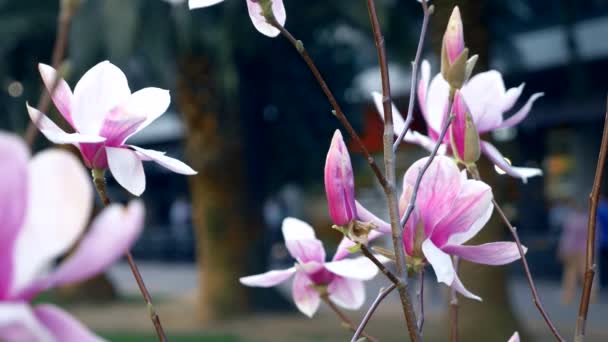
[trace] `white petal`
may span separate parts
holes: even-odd
[[[445,111],[447,111],[447,106],[449,91],[449,85],[443,78],[441,74],[437,74],[430,83],[426,98],[426,108],[424,112],[426,121],[429,128],[438,133],[441,131]]]
[[[93,199],[93,192],[89,175],[79,161],[69,152],[54,149],[42,152],[33,157],[29,164],[30,178],[30,195],[26,222],[18,238],[15,251],[15,275],[13,290],[17,291],[26,286],[40,274],[54,259],[63,254],[75,243],[82,233],[88,221],[92,209]]]
[[[120,148],[106,147],[107,156],[109,168],[113,176],[120,185],[135,196],[140,196],[145,189],[146,183],[142,162],[136,153],[130,149]]]
[[[481,297],[478,296],[474,294],[465,288],[458,276],[459,275],[455,274],[454,279],[454,280],[451,286],[458,292],[464,296],[468,298],[473,299],[478,301],[482,301]]]
[[[450,256],[441,250],[436,246],[433,243],[430,239],[426,239],[422,244],[422,251],[427,260],[433,268],[437,277],[437,282],[442,282],[449,286],[451,286],[454,280],[456,274]]]
[[[394,104],[395,103],[391,103],[392,108],[393,122],[393,130],[396,136],[400,134],[405,126],[405,121],[403,117],[400,112]],[[381,119],[384,120],[384,111],[383,100],[382,102],[383,97],[381,93],[376,92],[372,92],[372,97],[377,110],[379,114]]]
[[[144,156],[146,160],[151,160],[176,173],[187,175],[194,175],[198,173],[191,168],[191,167],[177,159],[166,156],[164,152],[140,148],[140,147],[129,145],[133,149]]]
[[[283,236],[285,241],[292,240],[297,240],[316,239],[315,233],[313,228],[307,223],[301,220],[292,217],[288,217],[283,220],[282,227]]]
[[[261,33],[269,37],[275,37],[279,35],[280,31],[273,26],[268,23],[262,14],[262,9],[260,5],[257,1],[247,0],[246,3],[247,3],[249,15],[252,22],[256,29]],[[286,20],[286,12],[284,7],[283,0],[272,0],[272,8],[275,18],[280,25],[284,27]]]
[[[131,95],[126,77],[120,69],[107,61],[98,64],[85,73],[76,86],[74,90],[74,98],[72,110],[72,118],[76,129],[82,133],[95,135],[99,133],[106,115],[114,108],[125,103]]]
[[[291,256],[295,259],[300,263],[304,263],[313,262],[323,264],[325,261],[326,254],[323,245],[321,241],[317,239],[304,239],[300,240],[286,240],[285,244]]]
[[[320,304],[320,298],[318,293],[313,286],[314,285],[306,274],[297,271],[292,286],[292,295],[297,308],[308,317],[312,317],[317,310]]]
[[[15,342],[21,341],[26,342],[56,342],[48,329],[36,318],[32,311],[28,303],[6,302],[0,302],[0,341]]]
[[[512,127],[518,124],[526,118],[533,105],[536,100],[544,95],[544,93],[534,93],[528,100],[520,110],[511,116],[507,119],[503,121],[501,125],[496,128]]]
[[[43,135],[52,142],[58,144],[87,143],[94,143],[106,141],[106,138],[93,134],[69,133],[66,132],[59,127],[44,114],[36,109],[26,104],[28,113],[32,121],[38,128]]]
[[[365,288],[362,280],[344,278],[342,277],[337,277],[329,284],[328,289],[330,300],[331,300],[338,305],[346,309],[353,310],[359,309],[363,304],[365,300]]]
[[[167,111],[171,101],[171,98],[168,90],[150,87],[137,91],[130,96],[126,104],[122,105],[123,110],[133,116],[140,117],[145,117],[146,119],[137,129],[133,134],[139,132]]]
[[[520,342],[520,338],[518,332],[515,332],[508,341],[509,342]]]
[[[73,99],[73,95],[71,89],[67,83],[62,79],[56,80],[59,76],[54,68],[48,65],[40,63],[38,66],[43,82],[47,90],[51,95],[53,102],[58,110],[70,125],[73,125],[71,114],[71,110]],[[57,81],[56,88],[52,89],[56,81]]]
[[[520,167],[515,167],[508,163],[500,152],[493,145],[489,143],[484,141],[480,141],[481,150],[493,163],[509,175],[513,177],[522,179],[522,183],[527,183],[527,179],[533,177],[537,176],[541,176],[543,173],[541,169],[534,168]]]
[[[342,260],[325,263],[325,268],[337,275],[348,278],[364,280],[372,279],[378,272],[377,266],[371,262],[368,258],[363,256],[352,259],[342,259]]]
[[[296,270],[294,266],[290,268],[285,270],[277,270],[269,271],[265,273],[251,276],[241,277],[239,280],[243,285],[255,287],[271,287],[279,284],[283,282],[293,275]]]
[[[464,231],[457,233],[451,235],[448,239],[446,244],[451,245],[460,245],[468,241],[476,235],[485,225],[489,220],[493,212],[494,206],[490,203],[486,208],[482,215],[478,216],[478,217],[470,227]]]
[[[201,8],[211,6],[224,1],[225,0],[189,0],[189,8],[192,9]]]

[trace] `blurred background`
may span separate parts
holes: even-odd
[[[153,86],[171,89],[172,105],[167,113],[128,142],[165,152],[188,162],[200,174],[187,178],[146,164],[148,188],[143,197],[147,207],[146,229],[133,250],[171,341],[332,341],[350,338],[330,311],[323,310],[310,321],[293,308],[289,286],[272,289],[249,289],[238,284],[238,277],[292,263],[282,244],[280,225],[283,217],[294,216],[311,222],[331,252],[341,235],[331,228],[322,182],[322,171],[331,135],[339,125],[318,85],[292,46],[283,38],[270,39],[257,32],[250,22],[244,0],[229,0],[212,8],[189,11],[185,0],[86,0],[75,14],[70,28],[66,57],[69,62],[68,83],[73,86],[86,70],[106,58],[126,72],[132,90]],[[437,53],[448,16],[455,5],[461,6],[467,46],[480,57],[475,72],[496,69],[503,73],[507,88],[527,83],[517,109],[534,92],[545,92],[524,122],[516,128],[498,131],[488,137],[516,165],[542,168],[545,177],[531,178],[527,184],[500,174],[486,161],[480,169],[520,232],[543,299],[564,337],[573,333],[579,294],[562,291],[563,266],[558,252],[564,224],[572,213],[585,209],[593,178],[605,111],[608,64],[608,0],[540,0],[436,0],[424,55],[438,72]],[[370,91],[381,90],[377,57],[365,2],[350,0],[316,1],[284,0],[288,17],[286,27],[305,45],[367,147],[381,160],[381,122],[371,102]],[[49,63],[56,35],[60,1],[0,0],[0,104],[4,109],[0,129],[24,133],[28,123],[24,102],[35,103],[42,89],[36,63]],[[463,266],[462,282],[485,300],[481,304],[462,300],[462,341],[506,341],[515,329],[521,331],[526,341],[552,340],[533,304],[519,262],[508,267]],[[155,336],[127,265],[120,262],[103,277],[49,294],[47,299],[62,303],[88,325],[113,341],[152,341]],[[393,95],[398,107],[405,113],[409,96],[410,70],[422,20],[420,4],[412,0],[376,0],[389,57]],[[427,323],[424,334],[428,340],[445,340],[447,293],[429,276],[427,280]],[[358,200],[380,216],[386,216],[384,194],[357,150],[353,148]],[[405,332],[397,300],[388,298],[368,330],[385,341],[404,340]],[[602,321],[608,311],[608,292],[599,291],[591,310],[588,341],[608,341],[608,331]],[[397,154],[398,175],[426,152],[404,143]],[[510,239],[504,226],[494,217],[478,241]],[[111,180],[110,197],[125,202],[129,195]],[[608,259],[599,258],[601,285],[608,286]],[[387,281],[380,276],[370,284],[368,296],[372,298]],[[424,122],[416,107],[414,130],[425,131]],[[37,137],[36,149],[48,146],[46,139]],[[602,256],[608,245],[599,241]],[[358,322],[362,311],[350,314]],[[61,122],[54,111],[51,118]]]

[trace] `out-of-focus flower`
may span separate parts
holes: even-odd
[[[269,5],[268,9],[272,11],[272,14],[278,23],[282,26],[284,26],[286,21],[286,13],[283,0],[246,0],[249,15],[254,26],[259,32],[269,37],[275,37],[279,35],[280,31],[268,22],[264,14],[264,10],[263,6]],[[189,8],[192,9],[207,7],[225,1],[223,0],[189,0]]]
[[[520,338],[518,332],[515,332],[512,336],[508,341],[509,342],[520,342]]]
[[[28,303],[40,292],[58,286],[83,280],[99,274],[126,252],[140,233],[143,225],[144,209],[140,201],[134,201],[126,207],[116,204],[109,206],[96,217],[88,231],[82,237],[92,209],[93,193],[87,173],[78,160],[68,152],[59,150],[48,150],[37,154],[30,161],[26,145],[16,136],[0,132],[0,161],[4,167],[0,171],[0,265],[0,341],[102,341],[68,313],[53,305],[44,304],[32,306]],[[80,238],[80,242],[74,251],[54,268],[55,260],[66,253]]]
[[[335,255],[331,262],[325,262],[326,255],[321,241],[316,238],[313,228],[303,221],[293,218],[287,218],[283,221],[282,230],[286,246],[290,254],[296,261],[295,266],[284,270],[275,270],[260,274],[240,278],[241,283],[248,286],[263,287],[270,287],[280,284],[295,275],[292,287],[292,295],[295,303],[299,310],[307,316],[312,317],[319,307],[321,295],[328,295],[330,300],[343,308],[354,310],[360,308],[365,298],[365,293],[363,281],[373,278],[377,273],[378,269],[371,261],[364,257],[349,259],[344,259],[345,255]]]
[[[480,158],[480,150],[479,135],[476,128],[469,110],[459,90],[455,92],[453,111],[455,118],[450,127],[450,138],[452,151],[455,157],[461,162],[466,165],[474,164]]]
[[[74,144],[79,148],[86,166],[93,169],[104,169],[109,168],[117,182],[132,194],[139,196],[145,189],[145,177],[142,161],[152,160],[174,172],[188,175],[197,174],[194,170],[179,160],[166,156],[164,152],[155,151],[125,144],[127,139],[147,126],[166,111],[170,103],[170,96],[167,90],[156,88],[147,88],[131,93],[126,77],[122,71],[108,61],[104,61],[91,68],[78,82],[73,93],[65,80],[60,80],[52,96],[53,102],[66,121],[71,125],[76,133],[67,133],[57,126],[43,113],[27,104],[27,108],[31,119],[49,140],[58,144]],[[40,64],[39,69],[43,80],[48,90],[52,91],[57,72],[48,65]]]
[[[498,129],[512,127],[518,124],[526,118],[535,102],[543,93],[534,93],[521,108],[507,119],[503,118],[504,114],[512,109],[522,93],[525,84],[506,90],[501,74],[497,71],[492,70],[475,75],[461,89],[462,96],[467,105],[476,128],[480,135]],[[427,125],[427,135],[423,135],[417,132],[406,134],[404,141],[415,143],[431,152],[438,138],[446,116],[450,87],[441,74],[438,74],[430,81],[431,71],[430,64],[426,60],[421,63],[421,78],[418,84],[417,92],[420,108]],[[542,175],[542,170],[536,168],[518,167],[511,166],[497,149],[491,143],[480,140],[481,152],[485,155],[498,167],[512,177],[519,178],[524,182],[529,178]],[[395,135],[399,134],[404,126],[404,122],[399,112],[393,106]],[[445,144],[439,149],[439,154],[446,154],[450,141],[449,132],[441,143]],[[378,113],[383,119],[383,108],[374,97]]]
[[[324,180],[330,215],[335,225],[342,226],[346,226],[356,217],[356,213],[354,189],[354,180],[353,171],[349,154],[340,131],[336,130],[332,139],[329,151],[328,152],[324,172]]]

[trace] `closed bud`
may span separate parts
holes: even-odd
[[[460,92],[456,91],[454,98],[453,111],[455,118],[450,127],[450,138],[452,150],[454,155],[458,160],[466,165],[474,164],[480,158],[480,146],[479,135],[472,117],[468,108]]]
[[[468,49],[465,48],[463,29],[459,8],[455,7],[450,18],[442,41],[441,60],[441,73],[451,87],[457,89],[461,88],[466,78],[467,70]]]
[[[346,226],[356,218],[356,211],[354,189],[354,177],[350,158],[342,136],[339,130],[336,130],[332,139],[329,151],[327,155],[324,173],[325,189],[331,218],[334,224],[340,226]]]

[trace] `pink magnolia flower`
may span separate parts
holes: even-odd
[[[0,225],[0,341],[102,341],[70,314],[55,306],[47,304],[33,305],[28,304],[37,294],[50,288],[87,279],[101,272],[125,253],[140,233],[143,224],[144,208],[139,201],[132,202],[127,208],[117,204],[111,205],[98,215],[82,238],[92,209],[93,193],[87,173],[78,160],[68,152],[57,150],[48,150],[37,154],[30,161],[26,145],[16,136],[0,133],[0,161],[4,167],[0,171],[0,211],[2,219]],[[66,253],[80,238],[80,242],[74,251],[57,266],[53,267],[55,260]]]
[[[449,19],[443,39],[442,44],[447,56],[448,60],[450,64],[454,63],[457,58],[462,54],[465,48],[463,28],[459,7],[455,6]]]
[[[520,338],[518,332],[515,332],[512,336],[508,341],[509,342],[520,342]]]
[[[170,96],[167,90],[156,88],[147,88],[131,93],[126,77],[122,71],[108,61],[104,61],[91,68],[78,82],[73,94],[68,84],[61,79],[52,98],[58,110],[76,132],[67,133],[57,126],[43,113],[27,105],[28,113],[41,132],[51,141],[57,144],[72,144],[78,147],[88,168],[103,169],[109,168],[117,182],[132,194],[139,196],[145,189],[145,177],[142,161],[152,160],[174,172],[188,175],[197,174],[194,170],[179,160],[168,157],[165,153],[125,144],[127,139],[147,126],[166,111],[170,103]],[[57,74],[53,68],[40,63],[39,68],[43,81],[50,93]]]
[[[464,99],[469,108],[474,123],[479,135],[503,128],[514,127],[526,118],[535,102],[544,93],[534,93],[520,109],[508,118],[504,119],[504,114],[512,109],[522,93],[525,84],[506,90],[501,74],[497,71],[492,70],[475,75],[462,87],[461,91]],[[430,64],[425,59],[421,66],[421,79],[418,84],[417,94],[420,107],[427,126],[427,135],[414,132],[405,136],[404,141],[417,144],[428,150],[432,150],[441,130],[446,115],[449,91],[449,86],[441,74],[437,74],[430,82]],[[518,167],[511,166],[502,155],[491,143],[480,140],[481,152],[485,155],[498,167],[511,176],[522,179],[525,183],[528,178],[542,175],[542,170],[536,168]],[[399,134],[403,128],[405,123],[399,112],[393,106],[395,134]],[[446,154],[450,143],[450,136],[447,134],[439,151],[440,154]],[[374,100],[381,117],[383,117],[383,108],[374,94]]]
[[[332,139],[329,151],[327,155],[324,173],[324,180],[330,215],[334,223],[339,226],[344,226],[350,223],[356,217],[356,213],[354,189],[354,177],[350,157],[340,131],[336,130]]]
[[[272,1],[272,11],[278,23],[282,26],[284,26],[286,21],[286,11],[282,0],[246,0],[249,15],[254,26],[259,32],[269,37],[275,37],[279,35],[280,31],[266,21],[266,19],[262,13],[262,7],[260,3],[263,1]],[[223,0],[189,0],[189,8],[192,9],[207,7],[225,1]]]
[[[454,156],[461,162],[466,165],[472,164],[476,163],[480,156],[480,149],[479,136],[468,107],[463,98],[460,91],[455,91],[453,110],[455,118],[451,125],[449,131],[450,135],[451,149]]]
[[[293,275],[292,294],[295,303],[299,310],[309,317],[313,316],[320,304],[320,291],[327,291],[330,299],[338,305],[346,309],[358,309],[363,304],[365,297],[363,281],[373,278],[377,274],[378,268],[364,256],[352,259],[344,259],[345,255],[336,254],[330,262],[325,261],[326,257],[322,242],[316,238],[313,228],[303,221],[293,218],[287,218],[283,221],[282,230],[286,246],[290,254],[296,261],[295,266],[284,270],[275,270],[260,274],[240,278],[241,283],[248,286],[263,287],[272,287],[285,281]]]

